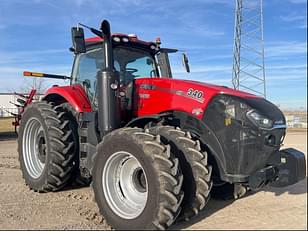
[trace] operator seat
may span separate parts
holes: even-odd
[[[135,76],[130,72],[125,71],[125,79],[124,77],[125,85],[125,96],[127,100],[127,105],[126,109],[129,111],[133,110],[132,109],[132,104],[133,92],[134,78]]]

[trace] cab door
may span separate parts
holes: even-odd
[[[104,62],[103,58],[104,56],[103,49],[101,48],[97,48],[87,51],[86,53],[77,55],[75,59],[72,76],[73,78],[72,83],[75,84],[79,84],[83,86],[86,93],[91,103],[93,108],[97,109],[98,105],[97,106],[96,93],[96,82],[97,84],[96,76],[98,71],[100,71],[103,66],[103,62]]]

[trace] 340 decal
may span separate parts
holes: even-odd
[[[187,92],[187,96],[188,96],[197,100],[201,102],[205,101],[204,100],[203,95],[204,97],[204,95],[203,91],[195,90],[191,88],[189,88]]]

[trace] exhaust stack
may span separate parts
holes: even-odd
[[[104,20],[101,25],[103,40],[104,59],[105,61],[101,70],[97,72],[97,76],[98,108],[98,123],[101,137],[120,126],[119,100],[118,99],[119,77],[118,73],[114,72],[114,67],[112,46],[110,25],[108,21]]]

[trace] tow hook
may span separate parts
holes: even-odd
[[[234,199],[237,199],[242,197],[246,194],[249,189],[248,187],[241,184],[234,184]]]
[[[278,169],[274,166],[267,166],[267,167],[260,170],[256,172],[252,175],[249,178],[249,188],[254,191],[258,191],[259,190],[267,184],[272,181],[274,181],[277,179],[278,175]]]

